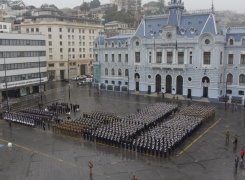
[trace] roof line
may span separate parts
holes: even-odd
[[[137,29],[133,35],[134,36],[135,36],[139,29],[141,25],[142,23],[143,25],[143,20],[142,20]]]
[[[201,30],[200,34],[204,32],[203,31],[205,28],[207,24],[210,17],[210,15],[209,15],[204,25],[202,30]]]
[[[213,21],[215,29],[215,33],[217,34],[217,29],[216,24],[215,15],[213,13],[212,16],[214,20]]]

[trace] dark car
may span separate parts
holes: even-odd
[[[69,80],[67,79],[62,79],[61,82],[69,82]]]

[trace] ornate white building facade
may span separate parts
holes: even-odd
[[[245,86],[245,28],[234,28],[220,29],[219,25],[216,21],[213,9],[205,11],[200,11],[189,13],[184,13],[184,3],[180,0],[172,0],[168,5],[170,11],[168,15],[145,17],[142,20],[135,34],[125,34],[107,38],[101,33],[96,39],[94,51],[95,57],[93,63],[95,68],[97,68],[97,79],[100,83],[102,88],[122,90],[129,87],[129,92],[138,91],[143,94],[149,94],[157,92],[182,95],[185,98],[201,99],[206,98],[212,102],[218,102],[220,98],[226,95],[238,100],[242,100],[244,96]]]

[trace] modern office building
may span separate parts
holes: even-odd
[[[36,32],[40,32],[46,36],[46,44],[47,42],[46,51],[47,58],[48,78],[50,80],[59,80],[68,78],[68,66],[70,77],[75,76],[93,73],[92,63],[93,57],[93,51],[94,41],[98,32],[104,28],[100,23],[100,21],[92,19],[61,16],[59,11],[52,7],[46,7],[35,11],[32,16],[26,17],[24,22],[21,25],[21,31],[31,34]]]
[[[177,94],[181,97],[199,100],[203,98],[212,102],[218,102],[221,97],[230,96],[234,99],[242,100],[244,98],[245,84],[245,28],[233,27],[221,29],[215,18],[214,9],[188,12],[184,12],[184,3],[180,0],[172,0],[168,5],[169,11],[169,15],[149,16],[143,18],[135,34],[122,35],[106,38],[102,33],[96,38],[94,66],[96,69],[96,78],[100,83],[102,88],[109,90],[113,89],[121,90],[129,85],[129,91],[144,94],[149,94],[157,92],[172,96]]]
[[[0,100],[6,99],[6,91],[8,91],[8,97],[18,97],[41,92],[40,91],[40,79],[42,84],[42,89],[45,90],[45,83],[47,80],[46,54],[45,36],[40,34],[23,34],[11,32],[5,33],[0,33]]]

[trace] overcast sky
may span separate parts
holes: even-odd
[[[244,0],[214,0],[214,4],[215,10],[229,10],[236,11],[240,13],[245,13],[244,2]],[[22,0],[24,1],[26,5],[33,5],[39,7],[41,6],[39,5],[46,3],[51,4],[55,4],[58,8],[62,8],[67,7],[72,8],[74,7],[82,4],[83,0],[62,0],[64,1],[58,0]],[[211,8],[212,0],[183,0],[183,1],[185,4],[185,8],[188,10],[207,9]],[[100,0],[100,2],[103,4],[108,3],[111,1],[109,0]],[[142,5],[150,1],[148,0],[142,0]],[[85,2],[89,2],[92,0],[85,0]],[[171,0],[165,0],[165,2],[169,2]]]

